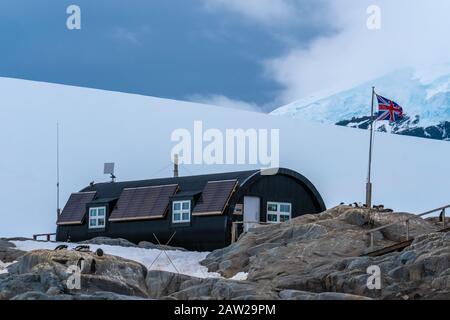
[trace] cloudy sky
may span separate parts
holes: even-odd
[[[178,99],[198,101],[236,108],[266,111],[318,92],[342,90],[406,66],[419,66],[450,61],[450,42],[447,37],[450,27],[450,0],[378,0],[126,0],[2,0],[0,4],[0,76],[37,80]],[[81,30],[67,30],[66,25],[66,8],[73,3],[81,8]],[[376,4],[381,10],[381,30],[367,29],[368,8]]]

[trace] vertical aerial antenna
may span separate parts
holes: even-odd
[[[59,145],[59,124],[57,121],[56,128],[56,175],[57,181],[56,185],[57,189],[57,204],[56,202],[57,208],[57,219],[59,219],[60,213],[60,172]]]
[[[179,178],[179,158],[178,154],[175,154],[174,157],[174,161],[173,176],[177,178],[178,176]]]

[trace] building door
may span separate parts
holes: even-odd
[[[260,222],[260,198],[258,197],[246,197],[248,196],[244,197],[244,231],[248,231],[249,229],[253,227]]]

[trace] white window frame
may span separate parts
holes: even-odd
[[[88,228],[91,229],[104,229],[106,226],[106,207],[104,206],[100,206],[102,207],[93,207],[89,208],[88,217]],[[101,209],[103,209],[104,215],[99,217],[98,212]],[[102,219],[104,220],[104,224],[103,225],[99,225],[99,220]],[[94,226],[91,225],[91,221],[94,220],[96,221],[96,225]],[[92,214],[90,213],[95,212],[95,216],[90,215]]]
[[[289,215],[289,222],[291,221],[292,217],[292,204],[290,203],[281,202],[277,202],[269,201],[271,202],[267,202],[266,211],[266,222],[272,224],[284,223],[287,221],[282,222],[280,218],[280,216]],[[290,210],[288,215],[286,212],[281,212],[280,209],[282,205],[288,205]],[[269,211],[269,206],[272,205],[277,205],[277,211]],[[276,215],[277,217],[277,221],[270,221],[269,219],[269,215]]]
[[[179,223],[189,223],[191,220],[191,200],[181,200],[179,201],[173,201],[172,206],[172,223],[176,224]],[[183,204],[186,204],[184,203],[188,203],[188,209],[183,209]],[[176,204],[180,204],[180,209],[176,211],[175,206]],[[179,214],[180,218],[179,220],[175,220],[175,214]],[[183,214],[184,214],[187,213],[188,215],[188,219],[183,219]]]

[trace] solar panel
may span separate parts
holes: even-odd
[[[82,224],[86,213],[86,205],[94,199],[96,192],[82,192],[78,193],[72,193],[62,212],[58,218],[57,224],[59,225]]]
[[[139,220],[163,218],[165,215],[169,205],[170,199],[178,189],[178,185],[167,185],[163,186],[159,186],[136,188],[128,188],[123,190],[115,208],[111,214],[109,221],[120,221]]]
[[[235,189],[237,184],[237,180],[228,180],[224,181],[211,181],[207,183],[198,202],[193,211],[193,215],[218,215],[222,214],[229,200]]]

